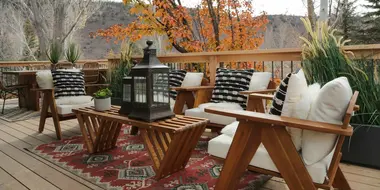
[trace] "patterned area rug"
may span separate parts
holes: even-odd
[[[160,190],[202,190],[213,189],[222,168],[222,163],[211,158],[207,153],[208,138],[204,137],[201,138],[188,163],[185,169],[172,175],[157,181],[154,179],[155,173],[153,169],[152,162],[144,146],[143,141],[139,135],[135,136],[128,135],[130,127],[124,125],[117,142],[117,148],[101,154],[97,154],[89,155],[80,136],[70,138],[64,140],[41,145],[29,150],[35,154],[47,160],[104,189],[121,190],[149,189]],[[241,179],[238,189],[257,189],[272,177],[247,171]]]

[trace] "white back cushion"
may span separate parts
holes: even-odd
[[[302,69],[300,69],[296,74],[292,74],[290,78],[289,79],[287,91],[282,111],[281,116],[292,117],[293,117],[297,118],[295,112],[296,114],[296,107],[297,103],[301,100],[301,94],[306,91],[307,91],[308,88],[306,79],[304,73]],[[297,150],[298,152],[301,148],[302,129],[292,128],[287,128],[288,131]]]
[[[53,78],[50,70],[41,70],[36,73],[36,80],[39,87],[39,88],[46,89],[50,89],[54,88],[53,83]]]
[[[306,91],[302,92],[301,95],[300,101],[296,103],[294,111],[292,114],[293,117],[301,119],[307,119],[307,118],[310,113],[310,111],[311,105],[320,91],[320,84],[316,83],[315,84],[309,85]]]
[[[323,122],[341,125],[342,121],[350,100],[352,96],[352,90],[346,77],[341,77],[331,81],[326,84],[321,88],[320,92],[312,103],[308,120]],[[324,133],[306,130],[304,129],[302,139],[302,156],[306,165],[310,165],[315,163],[321,160],[327,156],[333,149],[335,145],[337,136],[333,134]]]
[[[269,72],[254,72],[252,75],[249,88],[250,91],[257,90],[263,90],[267,89],[267,87],[270,81],[272,74]]]
[[[182,85],[180,86],[185,87],[192,87],[201,86],[201,84],[203,77],[204,74],[202,73],[191,72],[187,72],[183,81],[182,80]]]

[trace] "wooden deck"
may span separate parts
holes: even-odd
[[[78,190],[87,189],[99,189],[99,187],[95,186],[88,182],[24,150],[26,148],[57,140],[55,134],[52,120],[48,118],[44,133],[41,134],[37,132],[38,128],[39,118],[35,118],[29,120],[10,123],[0,119],[0,189],[13,189],[17,190],[28,189],[49,189],[47,190],[58,189]],[[340,164],[353,189],[360,190],[380,190],[380,170],[373,169],[344,164]],[[75,135],[80,135],[79,127],[76,120],[69,120],[62,122],[63,139]],[[288,189],[283,180],[278,178],[273,178],[266,183],[262,189],[268,189],[279,190]]]

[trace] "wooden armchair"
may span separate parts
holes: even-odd
[[[84,75],[85,85],[87,95],[88,94],[92,94],[98,90],[98,89],[107,87],[110,85],[108,84],[99,83],[101,82],[100,78],[99,63],[97,62],[86,62],[83,66],[82,71]]]
[[[193,87],[174,87],[170,89],[177,91],[177,94],[173,111],[176,114],[183,114],[183,109],[186,104],[187,108],[192,108],[197,107],[203,102],[208,102],[211,98],[213,86],[209,86],[209,82],[207,79],[203,78],[201,84],[201,86]]]
[[[25,89],[29,86],[20,84],[7,86],[3,85],[2,81],[0,81],[0,96],[3,100],[2,110],[1,113],[4,114],[5,103],[7,98],[8,98],[8,95],[20,96],[24,96],[26,94],[23,91],[23,89]]]
[[[45,124],[45,122],[48,117],[52,117],[54,125],[56,131],[57,139],[61,139],[62,137],[60,123],[60,121],[77,118],[72,111],[72,109],[83,107],[93,106],[92,97],[83,95],[77,96],[67,96],[55,98],[55,90],[53,84],[53,79],[52,75],[50,71],[42,71],[37,73],[37,83],[39,84],[34,84],[32,90],[42,93],[42,104],[40,120],[39,127],[39,133],[43,132]]]
[[[175,90],[176,90],[178,94],[177,93],[176,102],[173,111],[176,114],[183,114],[182,110],[186,103],[188,109],[195,108],[197,108],[199,105],[210,102],[214,86],[201,86],[199,87],[181,87],[171,88]],[[254,93],[267,93],[274,92],[276,87],[276,84],[272,81],[270,81],[266,90],[254,91],[243,91],[239,93],[247,95],[249,94]],[[223,124],[211,122],[206,126],[216,132],[220,131],[226,125],[230,123]],[[251,109],[248,103],[247,110],[251,110]],[[202,116],[198,115],[200,116],[196,115],[197,118]],[[195,116],[195,115],[188,115],[191,116]]]
[[[341,150],[345,137],[353,135],[353,130],[349,123],[354,111],[359,109],[359,106],[355,105],[359,93],[355,92],[352,96],[344,116],[342,125],[337,125],[320,122],[310,121],[287,117],[283,117],[261,113],[264,109],[261,99],[272,99],[273,95],[259,94],[251,94],[249,100],[250,108],[256,112],[248,111],[234,111],[217,108],[206,108],[205,111],[209,113],[218,114],[237,118],[239,124],[228,151],[226,159],[215,189],[235,189],[243,173],[247,168],[252,171],[283,178],[290,189],[302,189],[311,190],[319,188],[326,189],[333,187],[342,190],[346,190],[351,189],[339,166],[340,160],[342,155]],[[338,136],[335,147],[332,153],[332,158],[327,171],[325,179],[323,183],[317,183],[313,181],[310,173],[306,167],[301,156],[297,151],[285,127],[289,127],[331,134],[335,134]],[[259,144],[263,144],[277,171],[270,170],[250,165],[252,158],[262,150]]]
[[[37,87],[32,89],[33,91],[37,91],[42,93],[42,99],[43,97],[42,104],[41,113],[39,125],[39,132],[42,133],[44,129],[45,123],[47,118],[52,117],[54,125],[56,132],[57,139],[60,140],[62,139],[62,134],[60,125],[60,121],[62,121],[76,118],[76,116],[72,111],[72,109],[77,108],[84,107],[93,106],[93,102],[91,101],[87,103],[69,104],[60,104],[56,102],[60,100],[55,98],[54,93],[54,89],[42,89]],[[87,99],[91,99],[90,95]]]

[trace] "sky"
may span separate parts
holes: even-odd
[[[257,14],[258,14],[264,11],[268,14],[272,15],[275,14],[281,14],[292,15],[303,16],[307,15],[306,0],[253,0],[253,8],[254,6]],[[183,0],[181,1],[184,6],[188,6],[193,7],[198,4],[202,0]],[[365,12],[365,9],[360,5],[365,4],[366,0],[358,0],[356,4],[358,6],[357,10],[361,13]],[[319,14],[319,0],[316,0],[316,13]],[[121,0],[116,0],[119,1],[123,1]]]

